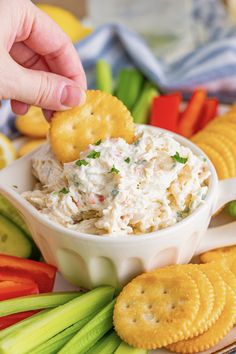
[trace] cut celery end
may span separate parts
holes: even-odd
[[[21,312],[41,309],[52,308],[56,307],[65,303],[81,295],[81,293],[77,292],[62,292],[60,293],[48,293],[32,295],[21,297],[0,301],[0,316],[4,316]]]
[[[112,86],[112,74],[111,67],[105,60],[101,59],[96,62],[96,88],[100,90],[108,93],[112,93],[113,90]]]
[[[84,325],[90,321],[93,316],[91,315],[77,322],[73,325],[67,328],[63,331],[59,333],[55,336],[51,338],[47,341],[43,343],[36,348],[32,350],[31,350],[30,354],[55,354],[73,337]]]
[[[22,328],[27,325],[36,321],[45,313],[49,311],[50,310],[43,310],[27,318],[12,325],[4,329],[0,330],[0,340],[5,337],[11,333],[13,333],[17,330]]]
[[[158,91],[157,90],[151,83],[147,82],[144,86],[143,90],[140,97],[137,101],[132,111],[132,115],[135,123],[144,124],[148,123],[149,116],[152,102],[154,97],[158,95]]]
[[[126,343],[125,342],[121,342],[119,346],[114,353],[115,354],[148,354],[148,350],[144,349],[136,348],[130,346]]]
[[[105,333],[109,331],[112,327],[113,310],[114,308],[115,300],[114,300],[104,308],[76,334],[59,352],[59,354],[81,354],[86,352],[101,338],[102,338]]]
[[[114,331],[110,331],[110,332],[100,339],[91,349],[86,352],[86,354],[110,354],[114,352],[119,345],[121,341],[121,340]]]
[[[86,293],[64,304],[53,309],[42,315],[40,319],[8,335],[1,340],[0,341],[0,354],[23,354],[28,352],[42,343],[46,341],[65,329],[86,317],[90,315],[95,314],[103,307],[110,302],[114,294],[114,289],[110,286],[102,286]]]

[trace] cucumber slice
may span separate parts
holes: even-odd
[[[0,216],[0,253],[25,258],[31,257],[30,256],[32,252],[32,243],[27,237],[23,231],[7,218],[1,215]]]
[[[148,351],[145,349],[135,348],[130,346],[126,343],[125,342],[121,342],[121,343],[114,353],[115,354],[148,354]]]
[[[32,237],[28,228],[22,217],[20,215],[15,207],[4,197],[0,194],[0,214],[1,214],[9,219],[14,223],[30,238],[32,238]]]
[[[98,354],[96,353],[103,354],[110,354],[114,352],[119,345],[121,341],[121,340],[118,336],[114,331],[110,331],[110,332],[100,339],[90,350],[85,353],[88,354]]]

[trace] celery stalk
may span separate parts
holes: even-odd
[[[142,91],[140,97],[136,102],[135,106],[133,107],[132,114],[135,123],[144,124],[148,123],[148,120],[151,106],[153,98],[158,95],[158,91],[157,90],[150,82],[146,82]]]
[[[110,332],[100,339],[91,349],[86,352],[86,354],[98,354],[96,353],[103,354],[110,354],[114,352],[119,345],[121,341],[121,340],[114,331],[110,331]]]
[[[88,316],[96,313],[112,299],[114,294],[114,289],[110,286],[102,286],[86,293],[68,302],[53,309],[42,315],[42,316],[39,320],[27,325],[20,329],[8,335],[1,340],[0,341],[0,354],[23,354],[28,352],[42,343],[46,341],[65,329],[70,326]]]
[[[108,93],[112,93],[112,73],[110,65],[105,61],[106,60],[101,59],[96,62],[96,88],[100,90]]]
[[[146,349],[136,348],[130,346],[126,343],[125,342],[121,342],[119,346],[114,353],[115,354],[148,354],[148,351]]]
[[[57,353],[59,354],[81,354],[86,352],[107,332],[112,328],[112,324],[113,312],[115,300],[110,303],[98,313],[94,316],[92,320],[87,323],[64,347]]]
[[[27,325],[36,321],[45,313],[49,311],[50,310],[43,310],[27,318],[12,325],[8,327],[1,330],[0,331],[0,340],[5,337],[9,334],[14,332],[19,329],[20,329],[26,325]]]
[[[43,343],[36,348],[32,350],[31,350],[30,354],[53,354],[58,352],[83,326],[89,321],[90,321],[93,316],[94,315],[91,315],[77,322],[73,325],[67,328],[63,331],[59,333],[55,336],[51,338],[47,341]]]
[[[81,293],[77,292],[59,292],[57,293],[48,293],[32,295],[14,298],[7,300],[0,301],[0,317],[21,312],[41,309],[52,308],[56,307],[65,303],[81,295]]]

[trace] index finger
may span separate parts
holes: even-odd
[[[28,5],[32,7],[33,19],[29,35],[25,41],[25,44],[34,51],[44,57],[48,66],[52,72],[69,78],[77,82],[83,89],[87,89],[86,77],[78,54],[69,38],[55,22],[47,15],[30,2]]]

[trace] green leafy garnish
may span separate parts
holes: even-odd
[[[116,196],[119,194],[119,190],[115,189],[114,188],[111,192],[111,195],[115,197]]]
[[[90,155],[87,155],[87,158],[90,158],[95,159],[100,157],[100,152],[93,150],[88,154]]]
[[[94,145],[98,146],[99,145],[101,144],[102,140],[101,139],[97,141]]]
[[[78,166],[80,166],[84,165],[85,166],[89,164],[86,160],[82,159],[83,160],[77,160],[75,164]]]
[[[130,163],[130,157],[128,157],[123,160],[127,163]]]
[[[65,188],[62,188],[59,192],[59,193],[68,194],[69,192],[69,190],[64,187]]]
[[[117,169],[116,169],[114,165],[113,166],[109,172],[110,173],[118,174],[120,171]]]
[[[178,152],[176,152],[176,154],[170,157],[172,158],[172,159],[180,163],[185,164],[187,162],[188,158],[182,157],[180,156]]]

